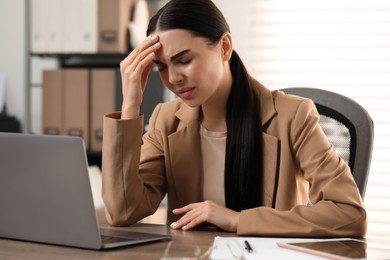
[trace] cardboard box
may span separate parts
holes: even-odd
[[[128,23],[131,21],[135,0],[98,0],[98,52],[105,53],[125,53],[129,52],[130,48],[129,38]]]
[[[64,116],[65,135],[79,136],[83,138],[85,143],[86,148],[89,149],[89,111],[90,107],[89,96],[90,92],[89,81],[89,69],[64,69],[63,71],[64,75],[63,79],[64,89],[64,105],[65,109]]]
[[[44,70],[43,73],[43,78],[42,117],[42,133],[45,134],[61,135],[65,134],[64,123],[64,102],[63,75],[62,70]]]
[[[91,138],[90,147],[91,151],[101,151],[102,147],[103,131],[103,116],[115,110],[116,78],[116,71],[113,69],[92,69],[91,72],[91,132],[90,134]]]

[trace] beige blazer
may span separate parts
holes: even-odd
[[[239,218],[238,235],[309,237],[361,237],[365,235],[367,223],[366,214],[362,201],[347,164],[339,158],[318,123],[319,116],[314,104],[311,100],[285,94],[279,91],[270,91],[252,78],[251,82],[256,88],[260,97],[263,132],[264,155],[263,187],[258,188],[263,190],[264,206],[242,211]],[[103,180],[103,199],[105,204],[106,216],[110,224],[120,226],[132,224],[155,212],[166,193],[168,194],[168,225],[179,218],[171,213],[173,209],[203,200],[200,139],[199,130],[199,108],[189,108],[180,98],[157,106],[150,119],[148,132],[143,136],[143,143],[141,147],[141,140],[143,132],[143,116],[130,120],[120,120],[120,113],[112,113],[104,117],[102,176]],[[314,206],[306,206],[309,199]]]

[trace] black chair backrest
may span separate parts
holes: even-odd
[[[317,88],[296,87],[281,89],[284,93],[305,97],[311,99],[315,104],[320,115],[320,124],[339,156],[347,162],[351,169],[352,174],[360,192],[362,198],[364,198],[370,167],[372,155],[374,132],[374,127],[372,119],[366,110],[359,104],[355,101],[343,95],[333,92]]]

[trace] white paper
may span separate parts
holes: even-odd
[[[4,109],[5,105],[6,93],[6,77],[4,75],[0,74],[0,113],[2,113]]]
[[[295,259],[304,260],[325,259],[313,255],[307,254],[292,250],[281,248],[277,246],[277,242],[315,241],[322,240],[320,239],[302,239],[280,238],[249,237],[215,237],[212,252],[209,259],[222,259],[226,260],[231,259],[246,259],[244,260],[256,259],[295,260]],[[253,250],[251,253],[246,251],[244,241],[246,240],[249,242]]]
[[[101,169],[97,166],[89,166],[88,169],[90,181],[92,192],[94,204],[96,209],[103,208],[104,206],[103,200],[101,195],[102,183]]]
[[[348,240],[351,238],[339,238],[317,239],[285,238],[252,237],[215,237],[211,254],[209,259],[243,259],[247,260],[254,259],[262,259],[293,260],[297,259],[301,260],[310,259],[325,259],[315,255],[284,248],[278,246],[277,243],[305,242],[314,241],[337,241]],[[363,259],[390,259],[390,246],[381,239],[377,241],[368,238],[367,241],[366,257]],[[250,254],[247,250],[246,252],[244,241],[248,240],[253,250]]]

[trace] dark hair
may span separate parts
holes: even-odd
[[[227,136],[225,162],[225,194],[226,206],[231,209],[238,211],[259,206],[262,202],[262,137],[261,139],[262,132],[259,100],[254,90],[249,83],[249,75],[237,53],[234,50],[230,62],[230,67],[233,78],[233,85],[228,98],[226,119],[227,123]],[[147,35],[157,30],[183,29],[190,31],[196,36],[205,38],[210,44],[214,44],[218,42],[223,33],[231,31],[223,15],[211,0],[171,0],[154,15],[151,19],[148,26]]]

